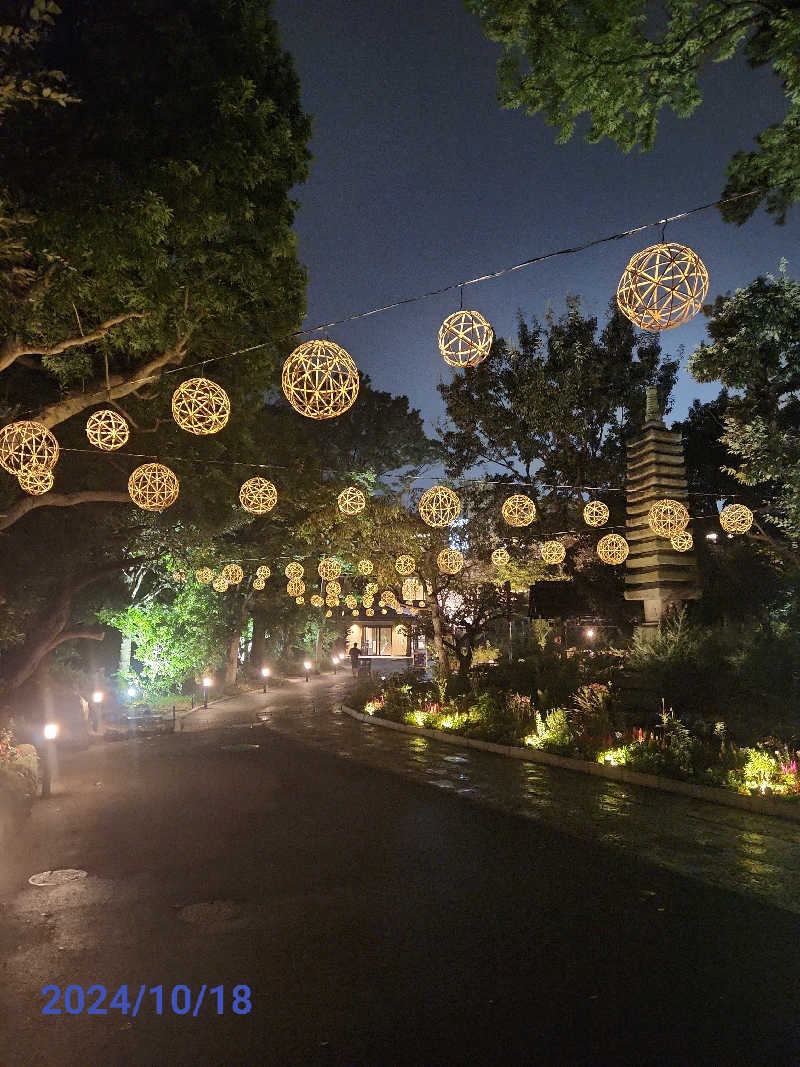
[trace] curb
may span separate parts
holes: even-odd
[[[610,766],[573,758],[560,756],[538,750],[498,744],[431,729],[402,724],[361,713],[343,704],[342,711],[358,721],[410,734],[431,738],[448,744],[474,748],[504,756],[556,767],[572,772],[592,775],[629,784],[685,796],[761,815],[766,815],[800,823],[800,805],[789,802],[791,806],[771,798],[748,796],[732,792],[728,793],[721,788],[700,785],[629,770],[623,766]]]

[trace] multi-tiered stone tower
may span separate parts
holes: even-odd
[[[669,607],[700,596],[697,567],[693,551],[679,552],[672,547],[669,539],[658,536],[651,530],[647,520],[649,508],[657,499],[668,498],[681,501],[688,506],[683,449],[680,433],[667,430],[660,412],[655,388],[648,388],[645,420],[642,433],[633,439],[627,448],[627,511],[626,528],[630,551],[626,564],[625,599],[644,601],[644,626],[655,627]]]

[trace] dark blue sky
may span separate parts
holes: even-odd
[[[540,118],[500,109],[495,96],[495,66],[499,48],[486,40],[459,0],[277,0],[274,8],[285,46],[294,56],[306,109],[314,118],[311,177],[297,192],[302,205],[296,224],[300,255],[309,270],[308,326],[466,278],[717,199],[723,187],[725,166],[733,151],[750,148],[753,135],[784,113],[779,85],[768,70],[750,71],[740,59],[711,66],[704,79],[704,103],[689,121],[664,113],[654,152],[623,154],[609,142],[590,146],[577,136],[564,147],[554,144],[555,131]],[[408,395],[432,428],[444,409],[435,385],[452,372],[439,357],[435,338],[441,320],[459,306],[457,292],[331,330],[330,337],[345,346],[377,387]],[[585,307],[602,317],[630,254],[659,239],[656,228],[629,239],[541,265],[465,290],[464,303],[486,314],[498,335],[514,336],[517,313],[543,315],[550,304],[560,314],[566,293],[580,294]],[[694,247],[711,273],[709,298],[749,282],[759,273],[776,270],[782,256],[796,275],[800,218],[796,209],[782,228],[761,212],[741,229],[723,223],[715,209],[668,226],[667,236]],[[682,344],[686,358],[705,334],[703,316],[663,335],[664,350],[674,354]],[[681,418],[694,397],[712,398],[718,387],[699,385],[682,370],[672,417]]]

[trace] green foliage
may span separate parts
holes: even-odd
[[[682,118],[691,115],[702,102],[700,80],[707,63],[724,61],[741,51],[752,68],[770,64],[786,92],[788,110],[784,120],[759,134],[757,151],[736,153],[729,164],[725,196],[757,190],[759,194],[728,206],[723,213],[726,220],[742,222],[754,212],[762,199],[777,221],[783,221],[789,205],[800,197],[800,170],[796,149],[800,119],[800,80],[796,58],[800,42],[800,16],[793,5],[730,3],[725,0],[673,0],[662,13],[644,0],[584,0],[568,5],[555,5],[547,0],[465,0],[467,8],[480,18],[485,35],[504,46],[498,69],[498,94],[501,105],[540,115],[558,130],[558,141],[563,144],[571,137],[577,121],[585,114],[591,120],[585,138],[592,144],[607,136],[626,152],[638,145],[648,151],[655,142],[659,113],[666,107]]]
[[[226,631],[225,622],[217,600],[210,599],[205,589],[192,582],[181,587],[170,604],[154,598],[141,605],[132,605],[118,612],[102,611],[98,613],[101,620],[118,629],[123,636],[131,639],[135,646],[135,658],[140,664],[139,671],[132,670],[130,678],[120,679],[120,684],[134,681],[146,699],[177,692],[186,678],[219,667],[223,661],[223,650]]]
[[[729,396],[722,416],[724,430],[720,439],[734,459],[726,464],[727,472],[745,486],[765,486],[770,521],[795,545],[800,541],[800,400],[797,395],[800,378],[800,283],[788,277],[784,267],[778,276],[762,276],[734,294],[719,298],[711,309],[708,327],[710,342],[701,344],[690,358],[689,369],[700,382],[719,380],[735,393]]]
[[[572,745],[574,736],[571,728],[567,711],[563,708],[555,708],[548,714],[544,716],[536,714],[536,730],[524,738],[525,744],[530,747],[537,748],[554,754],[568,756],[572,754]]]

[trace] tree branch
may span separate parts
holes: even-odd
[[[83,639],[99,641],[103,641],[106,635],[106,630],[93,630],[77,629],[79,630],[65,631],[58,635],[49,645],[43,654],[46,655],[61,644],[74,639]]]
[[[0,530],[7,529],[31,511],[44,506],[55,507],[68,507],[83,503],[102,502],[130,502],[130,498],[127,492],[110,490],[87,490],[71,493],[55,493],[51,492],[38,496],[25,496],[12,506],[9,511],[0,517]]]
[[[0,371],[4,370],[22,356],[36,356],[50,357],[58,355],[74,347],[78,347],[101,340],[116,326],[126,321],[146,318],[146,312],[126,312],[106,320],[89,333],[67,338],[52,346],[44,347],[26,343],[17,337],[8,340],[0,349]]]
[[[133,393],[146,382],[156,380],[165,366],[169,364],[179,365],[186,356],[188,334],[173,346],[152,359],[143,366],[132,372],[130,378],[116,374],[110,376],[108,387],[101,381],[96,382],[94,388],[87,392],[75,392],[41,410],[34,418],[49,428],[67,420],[103,398],[111,400]]]

